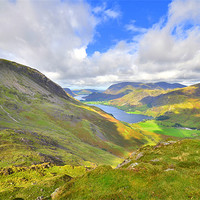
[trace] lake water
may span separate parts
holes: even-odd
[[[78,95],[74,97],[76,99],[80,101],[84,101],[85,99],[83,98],[89,95]]]
[[[105,105],[90,104],[90,105],[95,106],[110,114],[111,114],[117,119],[121,121],[123,121],[129,123],[136,123],[142,121],[146,119],[151,119],[153,118],[148,116],[137,114],[129,114],[124,111],[114,107]]]

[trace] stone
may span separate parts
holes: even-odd
[[[136,160],[140,159],[143,155],[143,153],[141,151],[136,157],[136,159],[134,160]]]

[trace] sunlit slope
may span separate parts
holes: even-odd
[[[174,123],[174,124],[171,125],[178,126],[182,126],[199,129],[200,127],[200,84],[195,84],[197,85],[190,86],[182,89],[178,89],[168,93],[162,95],[156,96],[158,97],[144,98],[142,101],[143,105],[148,105],[148,108],[145,113],[153,116],[158,117],[157,120]]]
[[[191,199],[200,199],[199,181],[200,159],[199,152],[200,144],[200,140],[184,140],[180,141],[170,141],[162,142],[154,146],[147,146],[136,151],[120,165],[117,169],[113,169],[109,166],[101,166],[79,178],[74,179],[58,189],[53,199],[59,200],[63,199],[141,199],[164,199],[168,200],[175,199],[180,199],[184,200]]]
[[[96,164],[108,164],[115,165],[120,161],[122,157],[126,156],[137,147],[147,143],[154,143],[160,139],[156,134],[146,136],[144,132],[140,131],[118,121],[111,116],[96,108],[87,106],[75,100],[67,95],[63,89],[36,70],[19,64],[4,60],[0,60],[0,128],[1,166],[18,165],[30,165],[35,163],[48,162],[52,162],[56,164],[86,164],[88,161]]]
[[[137,111],[138,113],[141,112],[146,109],[146,106],[143,106],[143,105],[140,101],[144,98],[148,96],[157,96],[161,94],[163,94],[167,92],[167,90],[159,89],[153,89],[155,90],[149,89],[135,88],[131,88],[130,86],[127,88],[125,88],[119,91],[130,89],[128,90],[132,90],[132,91],[122,97],[117,99],[111,100],[108,102],[110,106],[111,105],[116,106],[120,108],[121,109],[125,110],[127,112],[133,112]]]

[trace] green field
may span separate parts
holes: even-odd
[[[171,126],[172,124],[161,122],[154,120],[146,120],[148,121],[138,123],[138,126],[143,130],[156,133],[158,134],[172,136],[182,138],[191,137],[196,137],[200,136],[200,130],[189,130],[179,127],[173,127]]]

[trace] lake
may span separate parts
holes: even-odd
[[[142,121],[146,119],[152,119],[154,118],[145,115],[135,114],[129,114],[124,111],[114,107],[105,105],[89,104],[90,105],[95,106],[110,114],[111,114],[117,119],[121,121],[123,121],[129,123],[136,123]]]
[[[74,96],[74,98],[80,101],[84,101],[85,99],[83,98],[89,95],[76,95],[78,96]]]

